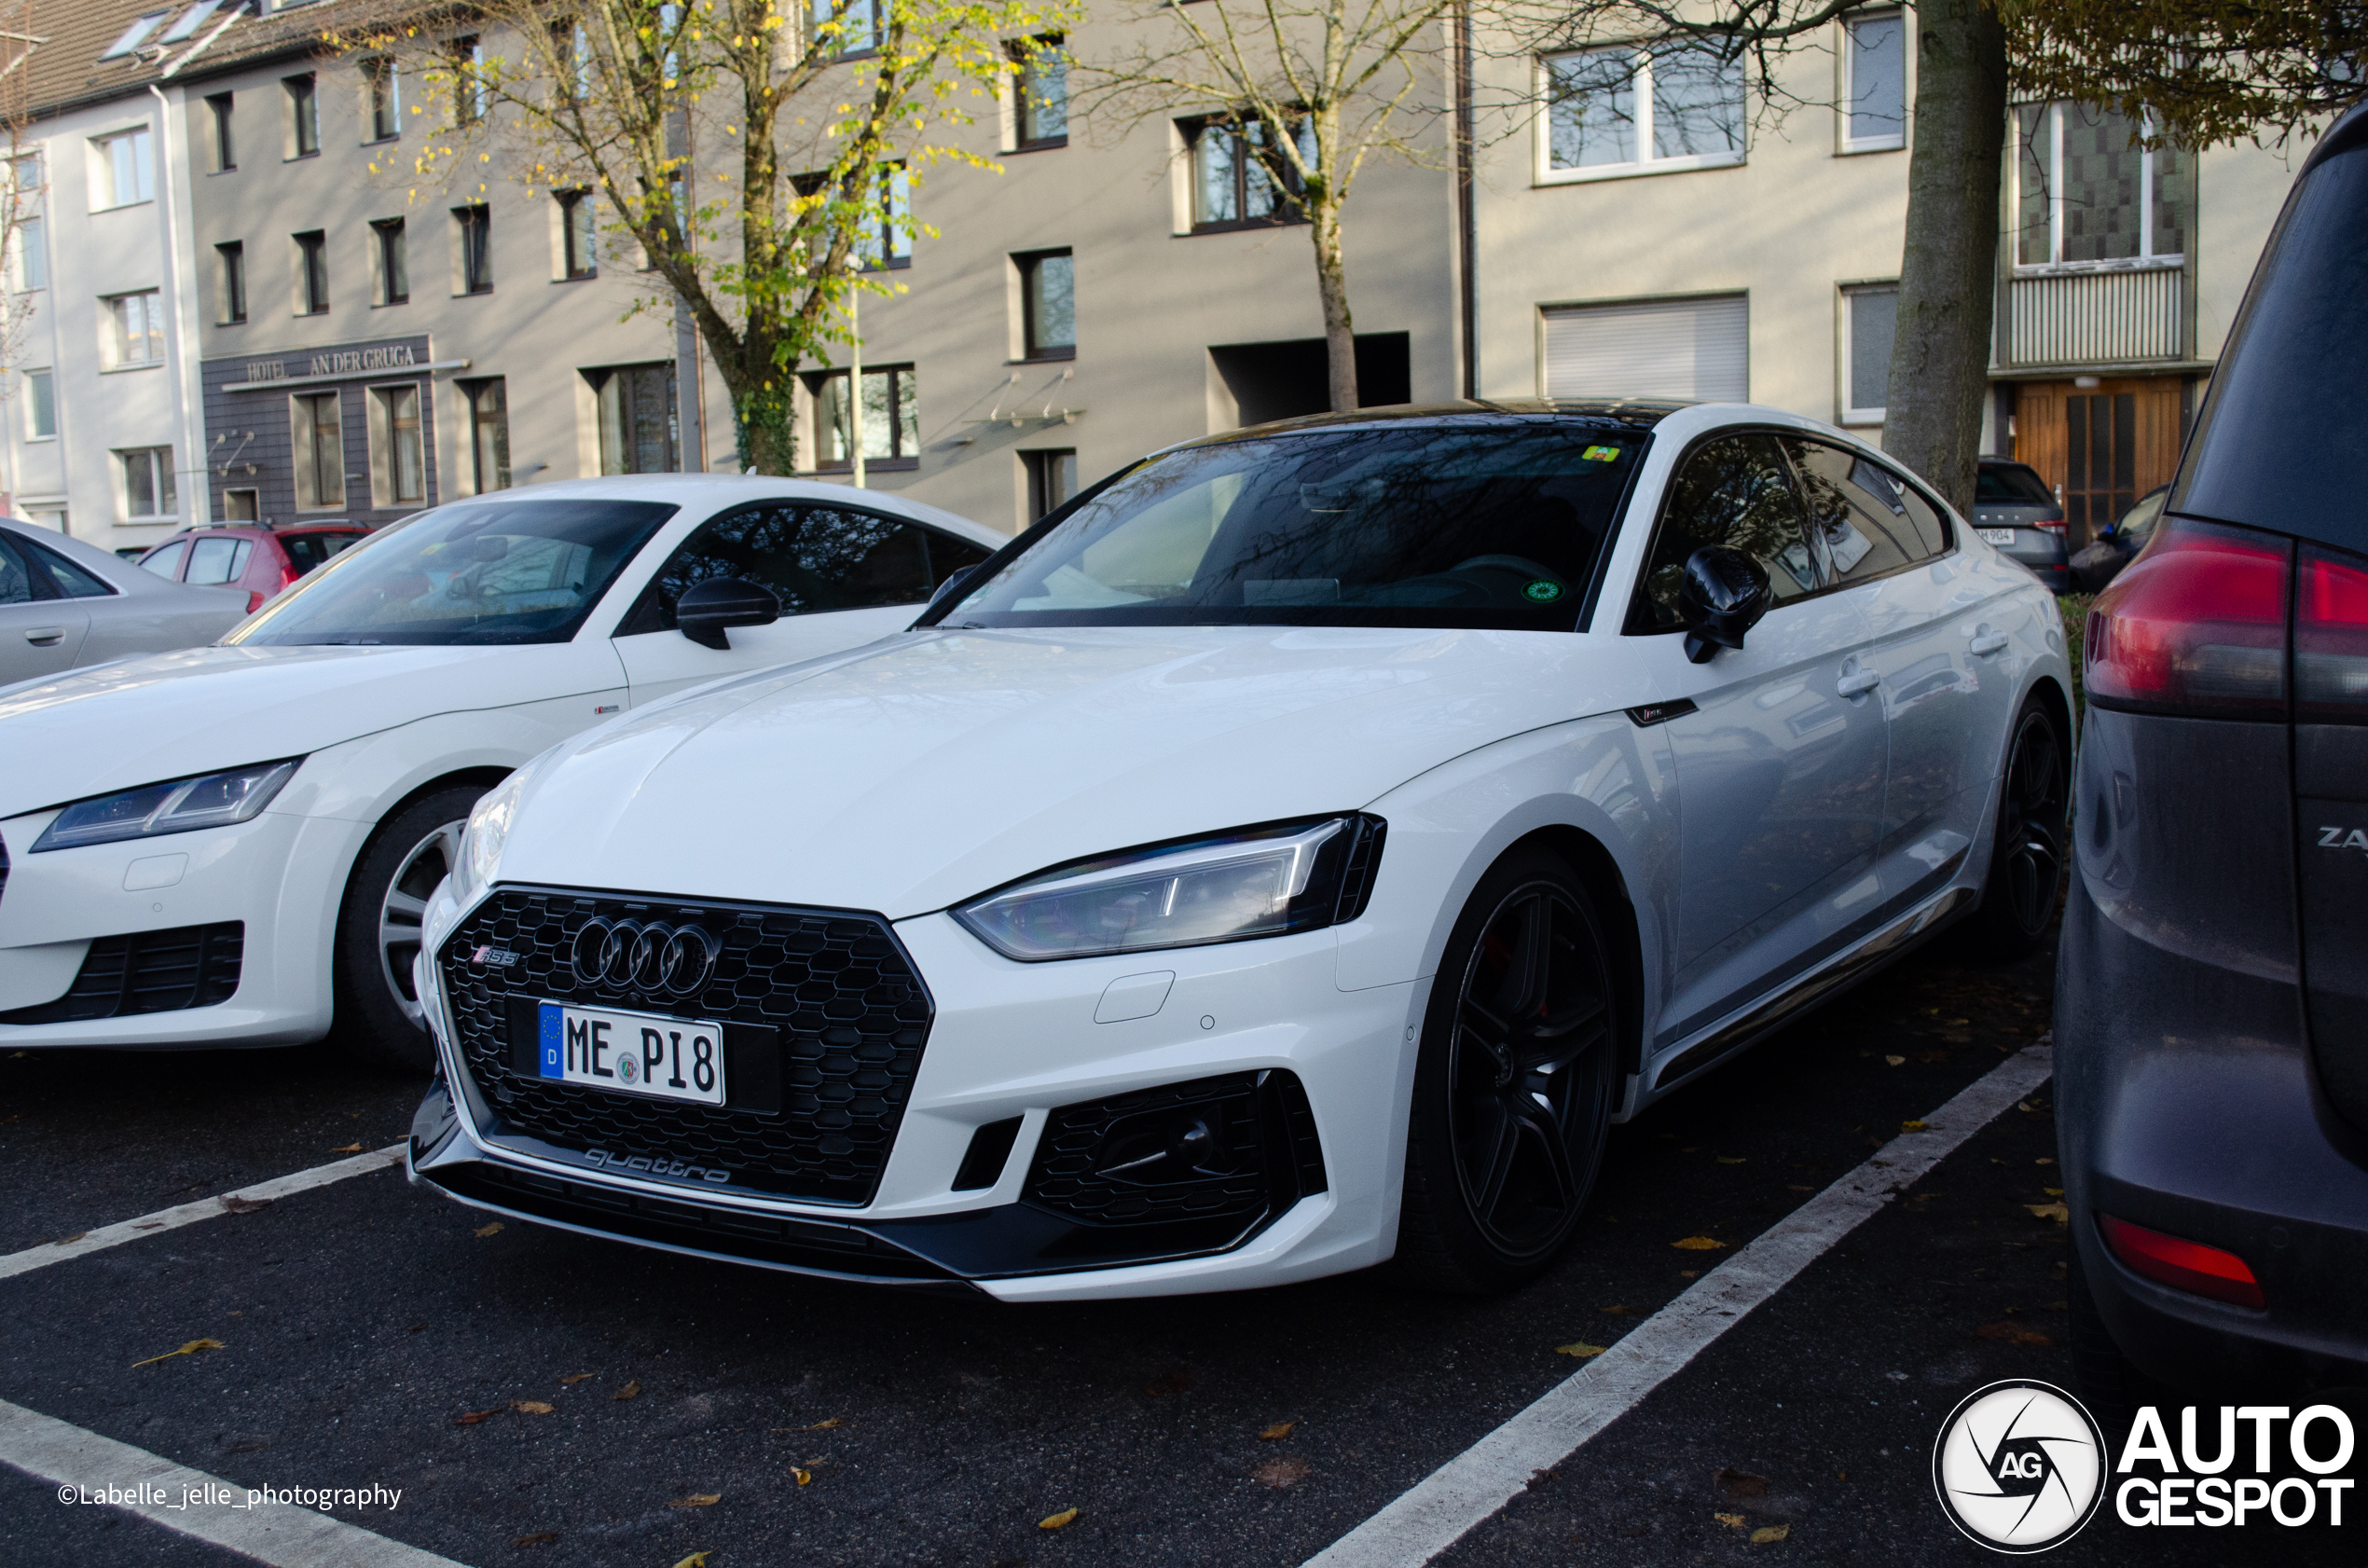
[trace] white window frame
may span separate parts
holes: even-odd
[[[1907,144],[1907,131],[1914,100],[1914,74],[1915,57],[1912,12],[1904,7],[1896,10],[1853,13],[1838,20],[1837,130],[1838,152],[1844,156],[1905,149]],[[1900,131],[1885,136],[1852,138],[1850,130],[1852,107],[1855,101],[1854,63],[1858,53],[1854,33],[1859,24],[1882,20],[1894,20],[1900,24],[1902,62]]]
[[[1840,413],[1838,423],[1845,426],[1882,424],[1887,418],[1887,406],[1859,407],[1852,405],[1853,350],[1853,330],[1852,297],[1862,294],[1898,293],[1898,281],[1865,281],[1839,285],[1837,296],[1838,309],[1838,348],[1837,405]]]
[[[428,475],[426,406],[426,390],[418,380],[368,385],[365,405],[371,459],[372,508],[385,510],[426,504]],[[397,444],[394,439],[392,399],[407,393],[413,398],[413,416],[418,461],[418,493],[407,498],[400,493]]]
[[[89,192],[94,199],[103,194],[110,199],[95,201],[89,210],[94,213],[151,203],[155,199],[156,164],[153,129],[143,121],[89,137]],[[126,199],[117,186],[114,175],[114,147],[117,143],[135,139],[145,147],[145,158],[136,144],[132,155],[135,186],[139,182],[139,171],[145,169],[147,192]]]
[[[1738,105],[1743,145],[1730,152],[1656,158],[1652,151],[1654,135],[1651,49],[1635,46],[1613,45],[1589,49],[1557,51],[1534,57],[1535,88],[1539,107],[1535,119],[1534,183],[1540,186],[1582,183],[1740,166],[1748,162],[1751,126],[1746,92]],[[1630,162],[1563,170],[1552,167],[1552,68],[1554,61],[1628,47],[1637,59],[1632,82],[1637,108],[1633,134],[1637,157]]]
[[[48,367],[35,367],[19,372],[25,382],[24,420],[25,440],[29,442],[46,442],[59,439],[56,383],[53,369]],[[47,384],[50,429],[45,433],[37,428],[37,410],[43,399],[34,386],[35,377]]]
[[[347,416],[341,390],[333,387],[292,394],[289,405],[293,470],[297,480],[295,489],[296,510],[300,513],[329,513],[348,510],[348,501],[352,476],[345,461]],[[338,417],[337,449],[338,467],[337,493],[332,498],[320,495],[315,447],[318,436],[310,410],[314,406],[310,400],[324,395],[335,399]],[[310,502],[306,501],[307,492],[313,492]]]
[[[2005,208],[2015,276],[2176,268],[2185,265],[2185,253],[2153,254],[2156,172],[2155,150],[2141,145],[2139,199],[2140,254],[2137,257],[2072,261],[2057,260],[2063,249],[2067,198],[2060,172],[2063,160],[2063,117],[2066,108],[2078,106],[2064,99],[2045,103],[2044,131],[2049,142],[2043,163],[2048,172],[2048,262],[2025,264],[2020,259],[2023,146],[2020,110],[2031,106],[2031,99],[2010,103],[2008,145],[2005,150],[2009,183]],[[2141,134],[2152,134],[2155,118],[2150,111],[2141,117]]]
[[[175,521],[178,517],[178,488],[173,465],[172,447],[168,445],[135,448],[120,448],[114,451],[119,514],[127,523],[152,523]],[[145,458],[150,463],[151,488],[159,500],[170,499],[172,503],[169,510],[145,513],[132,512],[128,459]]]
[[[163,339],[165,335],[160,289],[147,289],[101,296],[102,364],[103,372],[152,369],[165,363]],[[143,332],[142,337],[153,336],[157,340],[158,354],[154,358],[132,359],[124,357],[125,337],[116,307],[118,300],[145,297],[150,301],[154,316],[153,332]]]

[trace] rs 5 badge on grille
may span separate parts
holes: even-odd
[[[722,1025],[712,1021],[692,1021],[636,1012],[584,1008],[545,1000],[539,1003],[538,1074],[541,1078],[664,1099],[721,1107],[725,1101]]]

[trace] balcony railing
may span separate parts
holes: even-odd
[[[2029,273],[2014,276],[2009,284],[2006,364],[2011,366],[2112,364],[2183,357],[2182,268],[2175,265],[2086,271]]]

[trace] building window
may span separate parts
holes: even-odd
[[[1893,344],[1898,287],[1896,283],[1851,287],[1843,291],[1843,332],[1842,359],[1844,377],[1841,422],[1848,424],[1879,423],[1885,419],[1888,378]]]
[[[222,324],[242,324],[248,318],[247,294],[242,241],[217,244],[216,288],[217,320]]]
[[[289,112],[287,149],[285,156],[292,159],[316,155],[320,148],[316,80],[311,73],[282,78]]]
[[[2017,106],[2016,207],[2017,225],[2016,263],[2022,267],[2082,267],[2183,259],[2194,213],[2195,186],[2192,156],[2175,145],[2149,151],[2137,144],[2152,122],[2130,119],[2111,109],[2061,102]]]
[[[828,37],[835,43],[835,53],[842,58],[873,52],[879,48],[878,0],[811,0],[809,14],[817,39]]]
[[[468,408],[472,440],[472,480],[475,493],[481,494],[510,488],[512,481],[506,408],[505,382],[501,377],[458,383]]]
[[[868,216],[865,228],[853,248],[860,266],[867,271],[910,266],[912,231],[909,178],[902,165],[885,165],[879,172],[885,187],[882,208]]]
[[[211,115],[210,172],[232,172],[237,168],[233,127],[234,94],[226,92],[208,96],[205,101]]]
[[[1301,221],[1301,215],[1295,199],[1297,178],[1266,147],[1266,129],[1261,121],[1238,122],[1221,118],[1198,122],[1183,128],[1190,145],[1192,183],[1192,229],[1216,230]],[[1313,129],[1302,124],[1297,131],[1302,155],[1313,156]]]
[[[1075,449],[1022,451],[1019,455],[1025,466],[1028,495],[1026,522],[1034,523],[1067,502],[1078,490],[1078,458]]]
[[[107,310],[109,368],[160,363],[163,357],[163,327],[159,291],[152,290],[107,297],[103,302]]]
[[[340,394],[335,391],[292,396],[292,434],[296,505],[300,510],[342,510],[345,505],[344,460],[341,434]]]
[[[94,140],[93,212],[153,200],[153,164],[151,133],[145,126],[135,130]]]
[[[861,443],[866,462],[916,468],[919,449],[916,372],[911,365],[890,365],[864,370]],[[847,394],[849,372],[843,370],[808,378],[815,413],[815,435],[819,467],[829,469],[852,467],[852,414]]]
[[[470,295],[490,292],[493,286],[490,260],[489,207],[480,204],[452,209],[458,246],[457,293]]]
[[[54,438],[58,433],[53,378],[50,370],[45,368],[23,371],[26,392],[26,434],[29,439]]]
[[[1843,151],[1850,153],[1897,149],[1905,146],[1907,94],[1905,12],[1890,12],[1855,17],[1845,22],[1842,58]]]
[[[1067,58],[1061,35],[1049,35],[1013,46],[1015,64],[1013,88],[1015,148],[1022,150],[1064,145],[1067,136]]]
[[[1030,359],[1067,359],[1075,357],[1075,336],[1072,253],[1064,250],[1020,255],[1013,258],[1020,274],[1024,357]]]
[[[1544,117],[1539,180],[1547,182],[1739,164],[1745,158],[1743,82],[1741,64],[1720,61],[1713,51],[1681,47],[1639,50],[1623,47],[1548,57],[1544,62],[1547,112]]]
[[[597,265],[594,242],[594,207],[589,190],[572,190],[557,193],[560,224],[562,275],[569,280],[596,276]]]
[[[171,517],[178,514],[172,449],[170,446],[117,451],[122,478],[125,516],[131,521]]]
[[[456,126],[473,126],[484,117],[489,103],[484,77],[485,52],[479,39],[473,34],[454,38],[448,47],[447,68],[452,77],[453,110]]]
[[[324,231],[314,230],[291,236],[296,254],[297,314],[324,314],[330,308]]]
[[[11,240],[9,269],[14,286],[21,291],[31,292],[46,288],[48,282],[46,257],[46,226],[42,217],[35,215],[20,215]]]
[[[371,389],[371,413],[373,504],[383,507],[413,505],[422,501],[425,494],[424,452],[421,421],[420,387],[414,384]]]
[[[594,386],[598,409],[601,471],[603,475],[679,472],[677,404],[675,368],[672,361],[587,371]]]
[[[398,80],[393,60],[382,57],[362,61],[361,71],[364,89],[367,140],[373,142],[394,140],[400,133]]]
[[[408,292],[405,220],[398,217],[374,221],[371,226],[375,241],[375,255],[379,305],[387,306],[407,303]]]

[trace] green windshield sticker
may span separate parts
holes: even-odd
[[[1523,589],[1524,597],[1534,602],[1545,604],[1553,602],[1561,598],[1565,590],[1562,584],[1549,580],[1539,579],[1529,582]]]
[[[1610,462],[1618,461],[1621,454],[1621,448],[1612,446],[1596,445],[1586,447],[1581,455],[1584,461]]]

